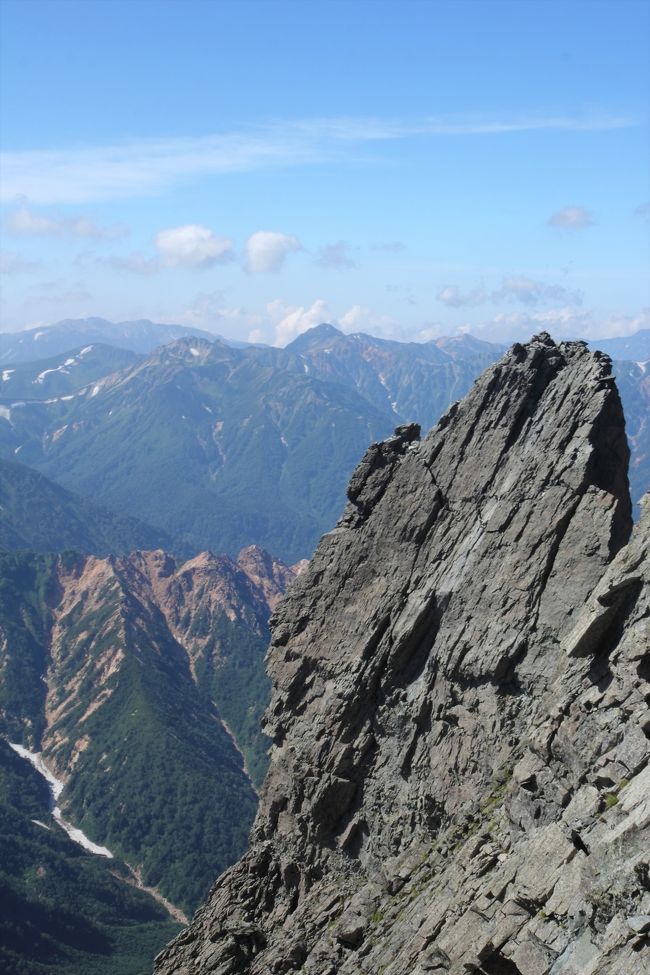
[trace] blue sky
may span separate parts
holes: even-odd
[[[4,0],[0,8],[2,44],[2,325],[4,331],[90,314],[117,320],[142,317],[198,325],[226,335],[283,343],[308,326],[327,319],[346,329],[415,340],[467,329],[490,340],[527,336],[545,326],[557,334],[624,334],[649,325],[650,210],[649,69],[650,5],[644,2],[502,2],[341,2],[185,2],[149,0]]]

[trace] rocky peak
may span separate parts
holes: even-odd
[[[267,604],[271,610],[275,608],[291,583],[307,562],[288,567],[282,562],[272,557],[266,550],[255,544],[242,549],[237,557],[237,563],[254,585],[262,591]]]
[[[286,348],[289,352],[299,353],[307,349],[314,348],[327,341],[341,337],[344,333],[329,323],[322,323],[311,328],[304,332],[290,343]]]
[[[526,345],[515,345],[420,442],[413,426],[370,448],[350,482],[349,503],[336,528],[324,536],[313,558],[274,613],[268,665],[274,688],[265,726],[273,741],[272,763],[246,857],[221,877],[188,931],[158,958],[158,973],[277,973],[421,975],[430,972],[537,975],[630,973],[645,949],[650,910],[647,855],[640,832],[647,823],[648,694],[648,516],[627,548],[631,525],[623,413],[608,358],[577,343],[556,344],[544,332]]]

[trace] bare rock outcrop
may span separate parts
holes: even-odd
[[[421,442],[411,426],[368,451],[352,479],[347,509],[275,612],[268,666],[274,688],[265,726],[273,741],[272,762],[246,856],[219,879],[191,926],[156,959],[158,975],[266,975],[295,972],[313,975],[469,975],[626,975],[649,970],[650,888],[647,827],[650,818],[648,600],[650,510],[646,510],[632,540],[623,414],[607,358],[577,342],[557,345],[545,333],[507,352]]]

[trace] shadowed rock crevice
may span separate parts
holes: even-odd
[[[267,719],[275,744],[248,855],[221,877],[186,934],[157,959],[158,975],[281,975],[424,975],[428,972],[487,975],[629,975],[638,961],[650,896],[638,878],[647,859],[644,831],[650,818],[647,719],[648,576],[649,512],[625,547],[631,527],[623,414],[607,358],[589,352],[582,343],[555,344],[545,333],[507,353],[420,443],[396,438],[369,450],[351,481],[350,503],[335,529],[324,536],[308,568],[275,612],[267,661],[274,692]],[[217,949],[211,938],[215,926],[229,930],[229,949]],[[261,932],[256,955],[247,947],[251,925]]]

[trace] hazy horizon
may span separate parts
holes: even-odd
[[[647,44],[650,8],[641,2],[378,2],[304,4],[293,2],[123,2],[119,0],[4,0],[2,16],[2,332],[13,332],[67,318],[148,319],[200,327],[232,339],[283,345],[320,321],[397,340],[418,340],[466,332],[496,343],[527,337],[541,330],[593,338],[630,334],[650,325],[650,213]]]

